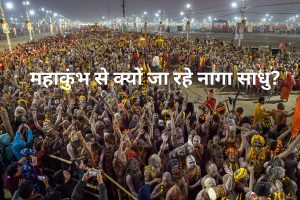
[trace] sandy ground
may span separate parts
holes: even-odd
[[[267,110],[277,109],[277,104],[281,102],[280,97],[278,96],[272,96],[270,99],[266,92],[258,94],[254,92],[248,93],[241,91],[237,99],[236,107],[242,107],[244,110],[244,115],[252,115],[254,110],[255,104],[257,103],[259,96],[264,96],[266,100],[265,106]],[[187,91],[189,96],[189,101],[196,102],[196,106],[200,104],[197,102],[204,102],[207,96],[203,88],[207,88],[206,86],[198,82],[193,80],[193,84],[186,89],[185,90],[183,86],[182,89]],[[228,96],[234,99],[236,94],[237,94],[237,90],[235,90],[230,86],[226,86],[223,90],[219,92],[216,96],[217,101],[223,101],[228,100]],[[289,98],[288,102],[284,102],[285,107],[287,111],[291,112],[295,106],[297,98],[300,93],[300,91],[293,91]],[[216,92],[223,87],[220,85],[216,85],[213,87]],[[287,122],[291,122],[292,118],[289,118]],[[231,105],[228,106],[231,107]]]

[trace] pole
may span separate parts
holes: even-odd
[[[125,5],[125,0],[122,0],[122,14],[123,18],[122,23],[122,30],[123,32],[126,31],[126,27],[127,21],[126,20]]]
[[[38,20],[38,29],[39,35],[41,33],[40,26],[40,22]]]
[[[64,20],[64,32],[67,32],[68,28],[67,30],[67,22],[68,21]]]
[[[188,18],[186,27],[187,29],[187,43],[189,39],[189,23],[190,19],[189,10],[188,12]]]
[[[110,17],[110,0],[108,0],[108,8],[107,6],[108,12],[108,21]]]
[[[145,15],[145,19],[144,32],[144,36],[147,44],[147,15]]]
[[[5,32],[8,44],[9,49],[12,53],[12,48],[10,38],[9,33],[7,30],[6,33]],[[2,0],[0,0],[0,8],[2,17],[3,23],[7,23],[5,21],[5,16],[4,11],[2,6],[3,4],[2,5]]]
[[[28,12],[27,4],[28,3],[24,2],[26,13],[28,23],[27,26],[30,38],[30,41],[32,41],[33,37],[32,39],[32,35],[31,28],[29,28],[29,24],[30,22],[31,24],[30,19]]]
[[[163,11],[164,13],[163,9],[160,14],[160,18],[159,27],[159,33],[160,37],[162,33],[162,28],[163,24],[162,19],[163,21]]]
[[[62,26],[61,19],[59,19],[59,29],[61,36],[62,34]]]
[[[52,36],[54,35],[53,32],[53,27],[51,15],[49,16],[50,28],[50,32]]]
[[[122,13],[124,20],[125,18],[125,0],[122,0]]]
[[[241,24],[244,20],[244,14],[245,0],[243,0],[242,3],[242,5],[240,10],[241,20]],[[239,35],[238,46],[242,45],[241,44],[241,33],[239,29]]]
[[[190,23],[191,9],[191,7],[189,7],[188,10],[188,19],[186,27],[187,27],[187,43],[189,40],[189,35],[190,25],[191,27]]]

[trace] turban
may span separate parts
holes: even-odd
[[[253,145],[255,141],[259,140],[262,144],[263,147],[265,143],[265,139],[260,135],[257,134],[255,135],[251,138],[251,145]]]
[[[128,151],[127,155],[128,159],[135,159],[137,156],[136,152],[132,150]]]
[[[238,154],[238,152],[236,148],[230,147],[229,149],[228,147],[225,153],[226,157],[227,156],[231,153]]]

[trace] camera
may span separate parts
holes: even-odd
[[[94,171],[90,171],[88,172],[89,176],[90,176],[94,177],[98,175],[98,172]]]
[[[45,176],[38,176],[38,180],[40,181],[44,181],[45,180]]]

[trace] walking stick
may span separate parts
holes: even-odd
[[[3,107],[1,107],[0,110],[0,116],[3,122],[3,124],[7,132],[9,133],[11,140],[14,138],[14,133],[10,123],[8,115],[6,109]]]

